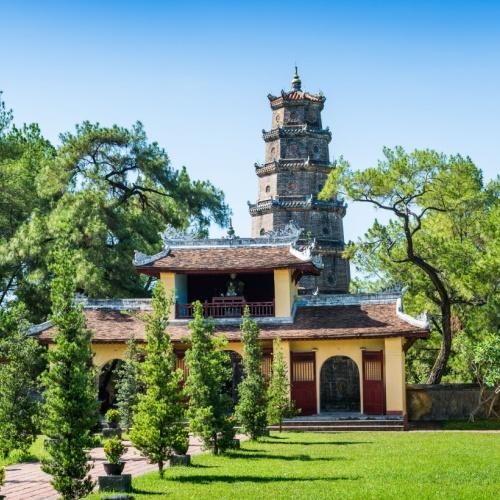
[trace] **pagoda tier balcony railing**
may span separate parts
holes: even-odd
[[[307,124],[296,126],[293,125],[275,128],[268,131],[264,129],[262,131],[263,141],[268,142],[281,138],[288,138],[309,136],[311,135],[326,136],[329,142],[331,141],[332,135],[328,127],[326,128],[316,128],[312,127]]]
[[[257,215],[262,212],[266,212],[271,210],[274,208],[280,208],[306,210],[314,208],[336,211],[342,218],[345,214],[347,205],[345,204],[343,199],[325,200],[318,200],[314,195],[287,195],[285,196],[275,196],[264,200],[260,200],[255,204],[248,202],[249,210],[251,215]]]
[[[265,163],[254,163],[257,175],[262,175],[278,171],[296,171],[309,169],[315,171],[320,171],[325,173],[329,173],[332,167],[328,160],[316,158],[310,158],[309,156],[306,158],[281,158]]]
[[[202,302],[204,317],[223,318],[238,318],[243,315],[245,307],[249,308],[250,315],[254,317],[273,317],[275,314],[275,305],[274,301],[257,301],[248,302],[242,297],[215,297],[210,301]],[[194,309],[193,303],[184,304],[176,303],[176,319],[185,319],[192,318]]]

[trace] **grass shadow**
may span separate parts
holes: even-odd
[[[286,445],[288,444],[293,445],[310,446],[319,445],[341,445],[339,446],[347,445],[370,444],[373,442],[361,441],[336,441],[322,442],[318,441],[314,442],[292,441],[288,441],[283,443],[278,443]]]
[[[166,477],[162,481],[171,481],[172,483],[209,484],[220,482],[230,484],[243,483],[241,482],[261,483],[265,484],[272,483],[299,482],[309,483],[312,482],[325,481],[330,482],[359,480],[361,476],[351,476],[317,477],[313,478],[307,477],[302,478],[288,477],[269,477],[245,475],[232,476],[228,475],[188,475],[173,479]],[[137,488],[133,488],[131,493],[146,496],[157,496],[163,494],[159,491],[154,491]]]
[[[314,478],[306,477],[302,478],[288,477],[261,476],[239,475],[235,476],[225,475],[215,475],[211,476],[205,475],[191,475],[178,478],[175,481],[183,483],[183,482],[187,482],[195,484],[208,484],[218,482],[222,482],[231,484],[245,482],[262,483],[285,482],[296,482],[327,481],[331,482],[343,480],[357,480],[361,478],[357,476],[318,477]]]
[[[237,453],[257,453],[264,454],[267,452],[264,450],[260,450],[244,447],[246,448],[241,448],[236,451],[232,450],[228,450],[226,453],[226,454]]]
[[[347,460],[343,457],[323,457],[313,458],[306,454],[290,455],[257,454],[251,453],[240,454],[238,453],[230,453],[231,458],[254,459],[259,459],[264,460],[268,459],[272,460],[293,461],[332,461]]]
[[[141,489],[133,487],[130,493],[132,494],[136,494],[146,496],[154,496],[158,498],[161,494],[161,492],[151,491]],[[113,498],[117,493],[116,493],[110,497],[103,497],[102,500],[105,500],[109,498]]]

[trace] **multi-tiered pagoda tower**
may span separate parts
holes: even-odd
[[[257,237],[281,228],[292,222],[303,229],[303,241],[316,239],[315,253],[322,256],[324,267],[320,277],[303,277],[299,285],[304,292],[335,293],[349,292],[349,263],[340,256],[344,248],[343,220],[347,208],[342,200],[321,201],[316,197],[323,187],[330,171],[329,146],[332,136],[329,128],[322,128],[321,112],[326,98],[320,94],[311,94],[301,90],[301,82],[296,68],[290,92],[282,91],[280,96],[268,95],[272,112],[272,127],[270,131],[263,131],[263,137],[266,147],[264,164],[255,164],[259,182],[258,201],[249,207],[252,218],[252,236]]]

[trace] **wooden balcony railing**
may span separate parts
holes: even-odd
[[[248,306],[250,311],[250,315],[256,317],[272,317],[275,313],[274,301],[248,302],[242,297],[214,297],[210,302],[206,301],[202,303],[203,307],[203,312],[205,317],[222,318],[238,318],[242,316],[246,306]],[[184,304],[176,303],[176,319],[193,318],[193,304]]]

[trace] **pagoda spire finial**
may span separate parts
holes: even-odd
[[[296,65],[295,67],[295,72],[294,76],[292,80],[292,86],[293,90],[297,91],[301,91],[301,81],[298,73],[298,69]]]

